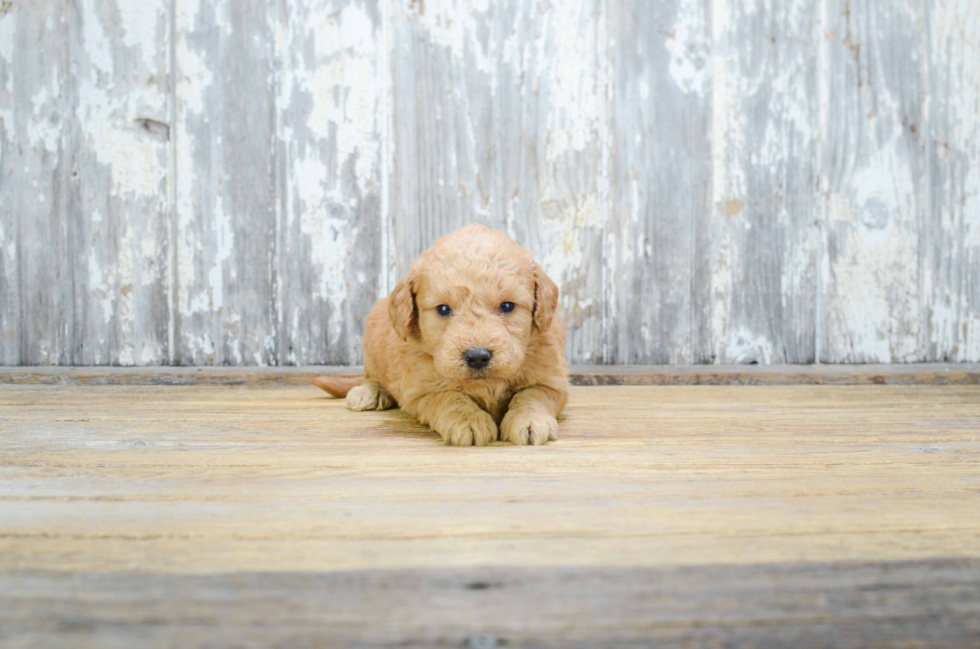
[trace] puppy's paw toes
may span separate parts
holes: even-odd
[[[468,416],[457,421],[447,433],[443,435],[446,444],[456,446],[484,446],[496,441],[498,434],[497,426],[489,414],[482,412],[478,415]]]
[[[502,421],[500,429],[502,440],[511,442],[516,445],[540,445],[550,440],[557,440],[558,424],[556,418],[546,413],[531,411],[514,410],[507,413]]]
[[[385,390],[379,390],[377,401],[377,410],[386,410],[394,407],[397,405],[393,396]]]
[[[359,411],[372,410],[378,408],[379,393],[377,388],[371,384],[364,384],[353,387],[348,393],[346,397],[346,403],[349,408],[354,411]]]

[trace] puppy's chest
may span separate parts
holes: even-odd
[[[510,386],[505,384],[501,384],[484,388],[478,388],[466,391],[467,395],[471,397],[481,408],[493,416],[498,423],[506,413],[507,407],[514,393]]]

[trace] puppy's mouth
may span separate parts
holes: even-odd
[[[495,368],[492,364],[484,368],[478,369],[472,369],[464,365],[461,375],[461,383],[466,386],[481,386],[496,382],[500,380]]]

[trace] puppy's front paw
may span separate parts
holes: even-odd
[[[349,391],[346,397],[346,403],[349,408],[354,411],[361,411],[378,409],[379,391],[373,383],[366,383],[354,387]]]
[[[446,444],[456,446],[484,446],[496,441],[498,433],[497,425],[489,414],[481,411],[475,414],[470,414],[460,418],[447,431],[440,431]]]
[[[504,417],[500,427],[502,441],[509,441],[516,445],[540,445],[550,440],[557,440],[558,424],[556,418],[549,414],[537,411],[524,409],[510,410]]]

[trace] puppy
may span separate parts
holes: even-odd
[[[486,445],[499,439],[521,445],[538,445],[557,438],[557,418],[567,402],[568,385],[564,327],[557,315],[558,288],[526,251],[504,233],[473,224],[441,238],[413,263],[408,273],[387,298],[380,300],[367,317],[364,342],[366,378],[350,382],[321,376],[313,383],[336,397],[345,397],[350,410],[382,410],[398,406],[439,434],[447,445]]]

